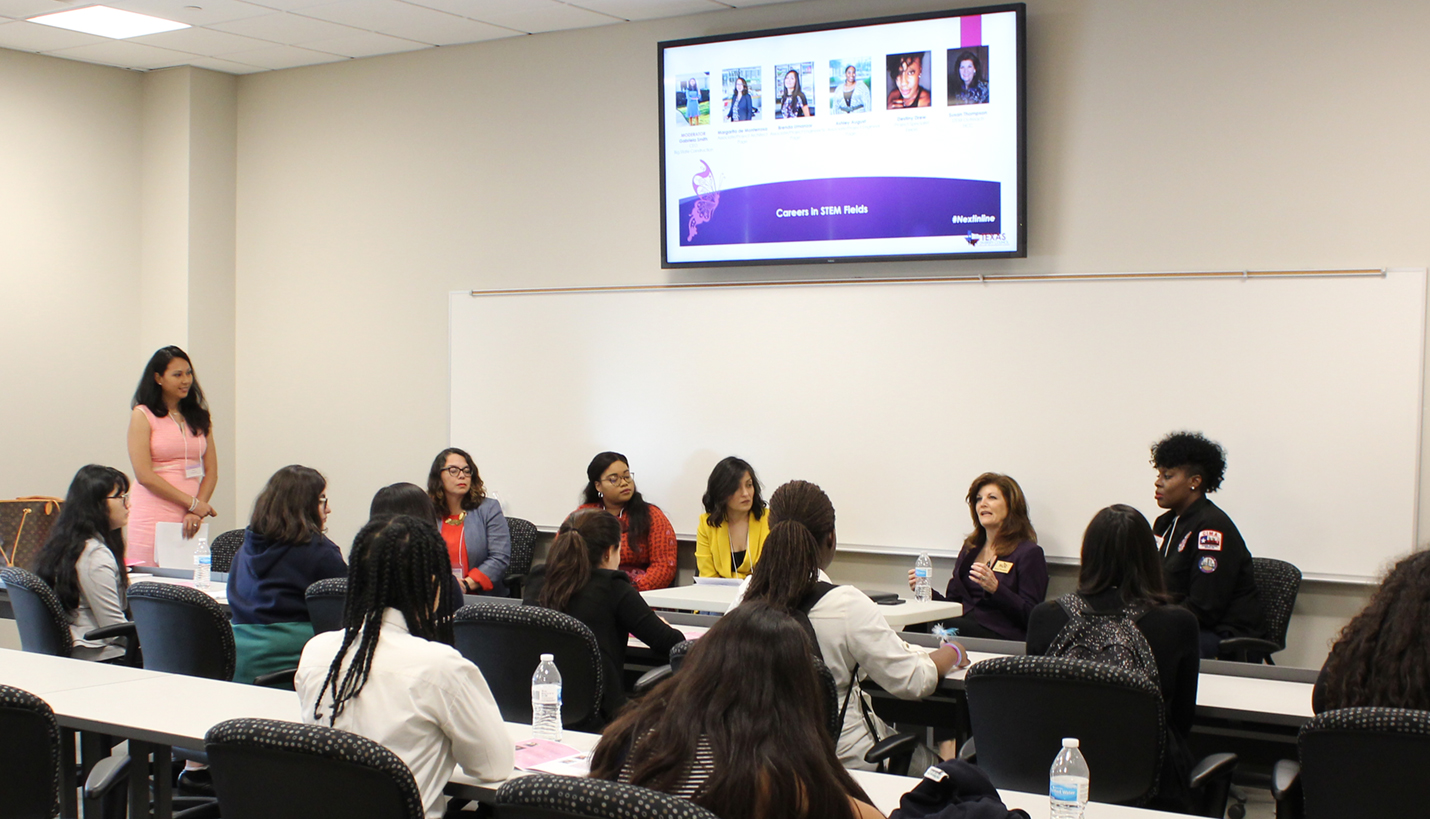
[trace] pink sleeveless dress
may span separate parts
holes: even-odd
[[[158,418],[142,403],[140,409],[150,425],[150,454],[153,467],[160,477],[190,496],[196,495],[202,479],[185,477],[187,468],[200,464],[208,443],[206,435],[190,435],[182,433],[176,420],[171,417]],[[159,522],[181,523],[188,508],[158,497],[136,481],[131,488],[131,505],[126,534],[126,565],[154,565],[155,524]],[[184,430],[190,430],[186,423]]]

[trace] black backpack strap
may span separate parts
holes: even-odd
[[[817,581],[814,585],[811,590],[800,602],[796,609],[807,616],[814,606],[826,595],[837,587],[835,584],[823,581]]]

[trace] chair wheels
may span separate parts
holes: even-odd
[[[1246,811],[1244,804],[1233,804],[1228,808],[1227,813],[1228,819],[1244,819]]]

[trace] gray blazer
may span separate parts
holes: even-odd
[[[119,587],[120,571],[113,554],[105,543],[95,538],[90,538],[76,564],[80,593],[79,605],[71,617],[71,629],[74,640],[73,657],[88,660],[105,660],[124,655],[124,648],[120,637],[92,641],[83,639],[84,634],[94,629],[126,621],[124,596]]]
[[[488,497],[475,509],[468,511],[464,525],[464,531],[469,567],[480,571],[494,583],[493,593],[505,595],[504,578],[509,567],[511,556],[511,539],[508,525],[499,503],[495,498]]]

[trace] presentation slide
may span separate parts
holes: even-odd
[[[1022,255],[1022,161],[1019,34],[1020,6],[937,17],[661,44],[664,262],[670,266],[868,258]]]

